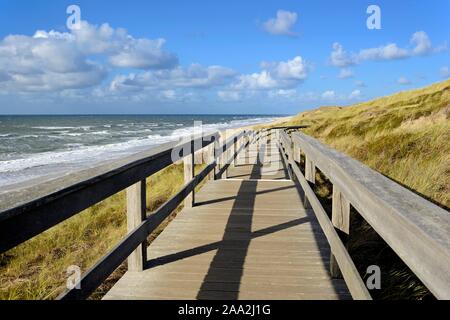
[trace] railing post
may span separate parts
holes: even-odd
[[[294,161],[300,163],[301,160],[300,155],[300,149],[295,143],[294,141],[293,144],[293,148],[294,156],[293,154]]]
[[[243,147],[242,154],[241,160],[243,157],[243,161],[242,159],[241,164],[245,165],[247,164],[248,152],[249,146],[248,148],[249,142],[249,132],[245,130],[242,142]]]
[[[126,195],[127,193],[127,227],[128,233],[132,231],[142,223],[146,218],[146,182],[147,181],[143,180],[127,188]],[[128,257],[128,270],[131,271],[137,271],[135,272],[143,271],[145,263],[147,259],[146,250],[147,252],[147,243],[145,240],[141,245],[140,244],[134,252]]]
[[[233,151],[233,162],[234,166],[237,166],[238,162],[237,156],[238,146],[238,141],[239,141],[237,136],[232,140],[234,141],[233,146],[232,153]]]
[[[195,156],[193,152],[194,148],[192,142],[190,145],[190,154],[186,156],[183,158],[184,168],[184,180],[185,184],[186,184],[191,181],[194,177],[194,168],[195,170],[194,158]],[[188,208],[189,208],[193,207],[195,200],[194,190],[185,198],[184,202],[184,206]]]
[[[313,162],[309,158],[307,154],[305,157],[305,177],[307,181],[313,184],[315,184],[315,166]],[[311,206],[306,196],[305,195],[304,204],[305,209],[311,209]]]
[[[206,148],[207,148],[207,160],[205,161],[206,165],[209,165],[215,161],[215,156],[214,143],[210,143]],[[208,179],[210,180],[214,180],[215,178],[215,169],[208,174]]]
[[[227,165],[228,149],[226,149],[224,152],[224,148],[227,148],[226,142],[227,142],[227,135],[225,135],[222,140],[222,146],[221,144],[222,152],[222,156],[221,158],[222,162],[221,169],[225,168],[225,169],[222,174],[221,179],[227,179],[227,175],[228,171]]]
[[[348,236],[350,229],[350,205],[349,201],[347,201],[338,188],[334,184],[333,188],[332,203],[332,222],[335,228],[339,230]],[[330,273],[333,278],[343,278],[341,273],[338,265],[333,253],[331,253],[330,262]],[[345,245],[346,241],[343,241]]]
[[[216,162],[216,166],[215,166],[213,171],[214,173],[214,180],[217,180],[218,178],[218,173],[220,170],[220,164],[221,162],[219,157],[218,157],[220,146],[220,134],[216,135],[214,140],[213,147],[213,155],[214,159]]]

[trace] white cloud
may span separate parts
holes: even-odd
[[[264,70],[258,73],[239,75],[237,82],[232,85],[233,88],[239,90],[245,89],[254,90],[258,90],[282,88],[291,88],[297,85],[307,77],[309,68],[305,60],[300,55],[291,60],[278,62],[264,62],[260,65]]]
[[[62,32],[37,30],[33,36],[19,35],[9,35],[0,41],[0,70],[8,77],[3,77],[0,86],[0,91],[8,93],[34,91],[53,91],[88,88],[99,84],[106,78],[108,71],[111,67],[117,67],[147,69],[168,69],[173,68],[179,63],[176,56],[164,50],[165,39],[135,39],[123,29],[113,29],[107,24],[96,26],[83,21],[80,29],[75,29],[70,32]],[[109,61],[111,65],[105,65],[105,61]]]
[[[272,98],[276,98],[278,97],[291,99],[296,97],[298,94],[296,89],[279,89],[277,90],[273,90],[268,92],[268,96]]]
[[[221,66],[214,66],[204,67],[198,64],[193,64],[185,68],[179,67],[169,70],[162,70],[148,71],[136,74],[132,73],[128,75],[122,75],[115,77],[111,83],[110,88],[113,92],[123,90],[127,91],[134,90],[140,90],[145,88],[152,89],[190,88],[209,88],[224,85],[235,77],[236,73],[232,70]]]
[[[279,79],[290,80],[304,80],[307,76],[308,71],[308,67],[304,59],[300,56],[297,56],[291,60],[278,62],[274,63],[268,63],[266,62],[262,63],[263,68],[268,68],[275,77]]]
[[[361,91],[359,90],[355,90],[351,92],[348,98],[351,100],[360,99],[361,97]]]
[[[449,68],[446,66],[445,66],[441,68],[440,71],[440,75],[441,77],[446,79],[447,78],[449,77],[450,73]]]
[[[229,90],[226,90],[222,91],[218,91],[217,94],[220,100],[227,102],[234,102],[239,101],[241,100],[241,96],[240,92],[236,91]]]
[[[330,91],[325,91],[322,95],[322,99],[327,100],[332,100],[336,99],[336,95],[335,91],[329,90]]]
[[[414,33],[411,38],[411,43],[415,44],[415,48],[413,49],[413,53],[419,55],[424,55],[432,52],[432,45],[430,40],[427,34],[423,31],[419,31],[415,33]]]
[[[333,45],[333,50],[330,56],[330,61],[331,65],[338,67],[346,67],[351,65],[356,64],[355,58],[348,54],[340,43],[335,42]]]
[[[399,48],[395,43],[391,43],[386,45],[375,48],[365,49],[361,50],[357,57],[358,61],[373,60],[389,60],[402,59],[408,57],[409,54],[407,50]]]
[[[165,90],[161,92],[161,96],[165,98],[166,99],[170,100],[174,100],[176,97],[176,92],[173,90]]]
[[[411,81],[405,77],[401,76],[403,77],[398,78],[397,83],[403,85],[410,85],[411,83]]]
[[[93,62],[79,51],[71,40],[66,40],[65,38],[47,37],[31,37],[19,35],[10,35],[0,41],[0,70],[7,74],[8,78],[0,84],[0,90],[8,92],[25,91],[47,91],[89,87],[100,83],[107,75],[106,68],[97,63]]]
[[[178,60],[175,55],[164,51],[163,48],[165,41],[164,39],[151,40],[145,39],[138,39],[133,41],[121,51],[116,54],[111,56],[110,60],[111,64],[117,67],[144,69],[168,69],[174,67],[178,64]]]
[[[358,87],[362,87],[360,88],[366,87],[366,86],[365,82],[361,80],[357,80],[355,83],[355,85]]]
[[[365,61],[379,61],[403,59],[414,56],[435,53],[447,50],[447,46],[445,44],[438,47],[433,47],[431,41],[428,36],[424,31],[418,31],[412,35],[410,42],[415,46],[411,49],[399,47],[396,43],[391,43],[377,47],[372,48],[362,49],[357,53],[348,53],[339,42],[335,42],[329,59],[331,65],[342,68],[361,63]]]
[[[263,24],[264,29],[269,33],[275,35],[281,35],[296,36],[297,34],[291,30],[297,21],[298,17],[298,13],[282,10],[278,10],[275,18],[270,19]]]
[[[353,71],[349,69],[345,68],[343,69],[341,69],[340,74],[339,72],[338,78],[343,79],[345,79],[352,78],[354,75]]]

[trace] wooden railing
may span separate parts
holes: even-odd
[[[134,271],[143,270],[146,259],[146,238],[185,200],[185,206],[192,206],[195,202],[194,188],[207,176],[217,178],[221,175],[225,175],[229,164],[235,159],[239,151],[255,137],[255,133],[251,131],[241,131],[226,140],[226,136],[219,132],[194,138],[182,143],[169,143],[154,149],[153,151],[65,177],[16,192],[0,195],[0,254],[43,232],[89,207],[125,189],[127,190],[127,220],[128,234],[107,254],[84,274],[76,286],[60,295],[57,299],[85,299],[122,263],[128,258],[128,269]],[[152,213],[147,216],[146,207],[146,178],[179,160],[183,159],[185,171],[185,184],[181,190]],[[195,153],[207,151],[209,161],[200,173],[194,175]]]
[[[370,295],[336,230],[340,231],[348,235],[350,231],[350,205],[352,205],[435,296],[439,299],[450,299],[450,213],[428,201],[361,163],[326,146],[313,138],[298,132],[288,135],[284,130],[276,130],[279,137],[280,146],[294,175],[305,193],[305,206],[312,209],[316,215],[330,245],[332,253],[330,264],[331,274],[336,277],[342,275],[354,299],[370,299]],[[332,212],[331,221],[310,185],[315,184],[315,173],[317,167],[333,185]],[[301,153],[305,156],[304,175],[299,167]]]

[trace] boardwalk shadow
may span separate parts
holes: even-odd
[[[228,252],[223,246],[219,246],[207,272],[197,296],[199,300],[211,299],[210,295],[211,289],[210,284],[218,278],[226,279],[227,283],[224,291],[228,291],[227,298],[232,300],[238,299],[239,289],[245,261],[252,236],[252,227],[253,213],[258,181],[247,181],[243,180],[239,189],[228,220],[225,229],[222,241],[224,244],[230,241],[235,242],[239,249],[234,252],[231,260]],[[261,170],[264,159],[257,158],[257,163],[250,174],[250,179],[255,180],[261,178]],[[255,195],[252,197],[240,197],[244,192]],[[238,234],[234,228],[237,223],[240,226]],[[242,208],[249,209],[242,213]]]

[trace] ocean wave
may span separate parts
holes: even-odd
[[[129,124],[122,126],[123,130],[113,132],[105,130],[91,132],[87,131],[94,126],[70,127],[78,130],[65,131],[59,135],[40,135],[61,141],[66,136],[78,137],[82,135],[92,135],[101,137],[110,134],[118,135],[130,134],[129,140],[101,145],[84,145],[83,137],[76,141],[67,139],[67,143],[61,143],[61,149],[56,151],[17,155],[21,158],[0,161],[0,185],[5,183],[3,178],[8,177],[7,183],[14,183],[38,177],[56,173],[66,174],[71,171],[78,170],[99,164],[106,159],[110,160],[116,159],[146,150],[160,144],[177,140],[195,133],[201,133],[193,126],[179,128],[178,123],[172,123],[172,129],[166,131],[162,125],[160,135],[156,130],[155,134],[148,134],[152,129],[138,129],[134,131],[128,130],[133,126]],[[236,119],[203,125],[202,130],[204,134],[226,129],[252,125],[272,121],[278,118],[256,117],[248,119]],[[64,130],[70,128],[65,126],[39,127],[49,130]],[[31,137],[38,137],[38,135],[24,135]],[[151,126],[148,124],[144,124],[144,128]]]
[[[71,129],[75,129],[78,127],[73,127],[53,126],[39,126],[35,127],[31,127],[34,129],[47,130],[60,130]]]

